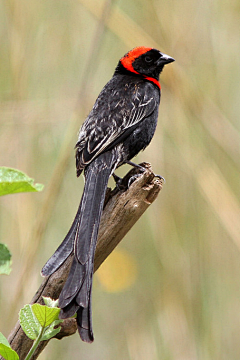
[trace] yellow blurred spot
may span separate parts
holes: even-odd
[[[101,284],[107,292],[118,292],[123,291],[130,287],[135,281],[137,276],[137,265],[135,260],[132,255],[127,252],[123,250],[115,250],[105,261],[98,270],[96,274]]]

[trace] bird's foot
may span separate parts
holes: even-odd
[[[165,183],[166,182],[165,178],[160,175],[156,174],[153,175],[158,178],[164,182]]]
[[[118,176],[114,173],[112,175],[116,184],[116,189],[120,191],[121,190],[128,189],[131,185],[137,178],[141,176],[141,174],[135,174],[130,177],[127,181]],[[146,169],[142,167],[138,166],[140,167],[142,171],[145,171]]]
[[[137,169],[137,174],[136,172],[135,174],[136,170],[133,169],[129,172],[129,176],[122,178],[113,173],[113,177],[116,184],[116,186],[115,191],[119,191],[128,189],[136,179],[138,179],[142,174],[143,173],[148,170],[149,167],[148,166],[147,168],[148,163],[142,163],[147,165],[145,166],[147,167],[138,164],[136,164],[131,161],[126,161],[126,164],[128,164],[132,166]],[[161,176],[162,175],[154,174],[154,177],[156,177],[160,179],[161,181],[165,182],[165,178]]]
[[[128,164],[134,167],[139,169],[143,172],[147,171],[146,170],[146,168],[138,164],[134,163],[131,161],[126,161],[126,164]]]
[[[120,190],[124,189],[125,187],[123,183],[123,179],[115,174],[114,172],[112,175],[114,180],[116,184],[117,189]]]
[[[140,171],[144,173],[146,170],[147,169],[143,166],[138,164],[136,164],[131,161],[126,161],[126,163],[136,168],[140,169]],[[164,182],[165,182],[165,178],[160,175],[154,173],[154,177],[157,177],[158,178]],[[133,183],[136,178],[140,176],[140,174],[135,174],[137,175],[131,176],[134,178],[131,182],[131,178],[129,179],[130,185],[129,185],[130,187],[131,183]]]
[[[134,175],[133,175],[129,178],[128,183],[128,189],[134,181],[142,175],[140,174],[136,174]]]

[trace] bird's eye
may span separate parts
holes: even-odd
[[[147,63],[151,63],[152,62],[152,58],[150,56],[146,56],[145,59],[145,60]]]

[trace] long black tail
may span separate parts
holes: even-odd
[[[94,264],[94,257],[98,232],[105,196],[108,180],[110,176],[117,166],[116,152],[112,150],[102,154],[91,163],[85,170],[85,185],[84,190],[79,208],[73,223],[67,235],[64,240],[42,269],[42,274],[45,276],[52,274],[64,261],[73,251],[75,256],[66,282],[59,297],[59,305],[61,308],[60,318],[65,318],[72,317],[77,311],[77,321],[79,334],[82,340],[88,342],[93,342],[93,337],[91,313],[91,298],[92,280]]]

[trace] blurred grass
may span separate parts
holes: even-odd
[[[137,161],[151,161],[155,172],[166,177],[166,183],[158,199],[119,246],[133,258],[138,270],[136,282],[128,290],[115,293],[105,292],[98,277],[94,280],[93,317],[96,341],[91,346],[81,343],[77,335],[59,342],[53,341],[39,359],[152,359],[181,360],[240,359],[239,335],[240,321],[240,228],[240,185],[239,178],[240,162],[239,82],[240,48],[240,8],[238,0],[224,1],[171,0],[167,2],[156,0],[118,0],[103,19],[105,1],[88,0],[70,1],[25,1],[10,0],[0,3],[0,153],[1,165],[17,168],[27,173],[38,182],[46,184],[46,190],[41,194],[19,194],[1,199],[0,218],[0,241],[8,244],[13,254],[13,273],[8,277],[1,277],[0,296],[0,328],[6,336],[15,323],[19,308],[30,300],[41,281],[39,274],[41,267],[63,238],[71,223],[81,195],[83,180],[75,178],[74,148],[78,128],[88,113],[98,93],[111,76],[119,58],[132,47],[142,45],[157,47],[175,58],[176,62],[165,69],[162,75],[162,97],[157,132],[150,146],[138,156]],[[48,226],[40,236],[41,243],[35,243],[36,231],[42,215]],[[66,169],[60,162],[66,156]],[[106,30],[98,25],[106,21]],[[123,167],[118,174],[126,172],[127,167]]]

